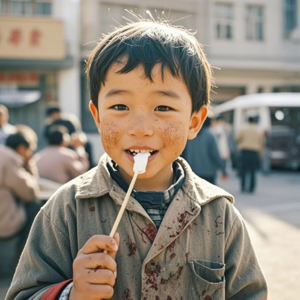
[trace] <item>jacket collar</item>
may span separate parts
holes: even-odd
[[[102,196],[109,193],[113,188],[116,185],[111,177],[106,165],[112,161],[110,157],[105,153],[100,159],[98,166],[87,172],[81,176],[82,180],[75,196],[77,199],[94,198]],[[185,180],[182,189],[187,196],[194,202],[201,206],[206,204],[215,199],[222,197],[227,198],[230,202],[234,202],[233,196],[222,189],[205,181],[194,174],[186,161],[180,157],[177,160],[183,167],[185,174]]]

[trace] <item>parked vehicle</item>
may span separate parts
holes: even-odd
[[[219,105],[214,108],[215,115],[223,115],[226,121],[232,125],[233,133],[236,134],[247,122],[249,116],[255,117],[259,128],[265,133],[266,139],[266,147],[265,156],[263,159],[263,168],[266,172],[270,166],[280,166],[295,169],[300,168],[300,93],[263,93],[259,94],[253,94],[236,97],[232,100]]]

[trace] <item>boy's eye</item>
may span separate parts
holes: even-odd
[[[112,109],[119,110],[129,110],[127,106],[126,105],[118,104],[119,105],[115,105],[111,107]]]
[[[157,106],[159,107],[155,108],[155,111],[169,111],[173,109],[167,106]]]

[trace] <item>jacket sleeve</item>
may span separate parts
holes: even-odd
[[[226,299],[235,300],[245,299],[258,300],[267,300],[267,287],[266,282],[258,262],[242,217],[241,217],[239,213],[233,224],[226,242],[226,251],[225,256],[226,268],[225,272],[226,284]]]
[[[24,299],[40,300],[47,291],[53,289],[58,284],[72,278],[72,266],[73,260],[76,250],[72,251],[69,240],[68,230],[59,224],[55,223],[52,217],[48,215],[43,207],[38,214],[34,222],[30,233],[18,265],[11,285],[8,292],[6,300],[20,300]],[[54,215],[60,215],[55,211]],[[62,215],[58,217],[62,218]]]
[[[29,172],[23,167],[16,162],[15,160],[11,160],[7,166],[5,170],[5,183],[18,198],[24,201],[32,201],[36,199],[39,190],[37,177]]]

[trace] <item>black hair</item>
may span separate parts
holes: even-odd
[[[51,104],[47,106],[46,111],[46,116],[48,117],[55,113],[60,112],[61,112],[60,106],[56,103],[51,103]]]
[[[15,150],[21,145],[24,145],[25,147],[29,147],[33,150],[35,150],[37,146],[38,139],[36,134],[34,130],[28,126],[22,124],[20,125],[16,125],[16,129],[15,132],[9,135],[6,140],[6,146],[7,146]]]
[[[47,138],[49,145],[61,145],[64,140],[64,135],[68,134],[68,131],[66,127],[64,126],[60,126],[54,125],[52,126],[51,126],[48,133]]]
[[[27,148],[30,147],[30,143],[27,140],[24,134],[20,132],[16,132],[18,133],[11,134],[7,137],[6,142],[6,146],[15,150],[21,145],[23,145]]]
[[[182,28],[173,26],[165,21],[159,22],[148,20],[138,20],[140,21],[128,24],[117,29],[102,39],[92,52],[87,63],[86,71],[89,82],[90,93],[93,104],[98,108],[98,96],[101,86],[105,84],[107,73],[112,64],[126,58],[126,65],[117,73],[128,73],[141,64],[144,68],[145,76],[152,81],[152,70],[156,64],[161,64],[161,69],[162,81],[164,78],[164,68],[166,67],[171,73],[176,78],[182,79],[186,85],[192,100],[192,112],[197,111],[204,105],[208,105],[210,101],[210,92],[212,80],[212,76],[211,69],[202,50],[201,46],[194,36],[188,31]]]

